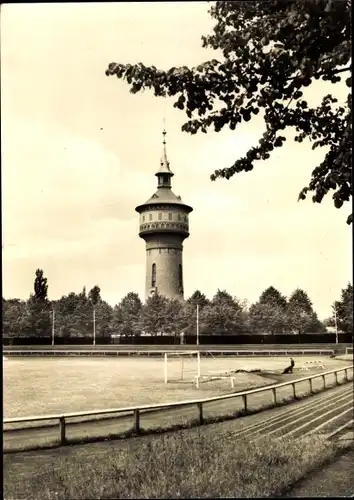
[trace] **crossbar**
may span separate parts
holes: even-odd
[[[182,351],[164,351],[163,354],[168,354],[168,356],[177,356],[175,357],[182,356],[186,356],[200,353],[200,351],[189,350],[186,350]],[[143,352],[161,352],[159,351],[140,351]]]
[[[83,411],[79,412],[56,414],[43,415],[39,416],[22,417],[8,418],[3,420],[4,424],[18,423],[23,422],[32,422],[59,419],[65,418],[63,419],[78,417],[130,412],[132,413],[139,411],[158,409],[164,409],[176,407],[181,407],[201,404],[229,399],[263,392],[310,380],[332,374],[345,371],[347,380],[347,370],[353,369],[353,365],[349,365],[347,366],[290,381],[272,385],[244,391],[201,399],[195,400],[188,400],[176,402],[154,404],[152,405],[143,405],[100,410]]]

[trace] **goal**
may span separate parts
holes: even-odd
[[[192,382],[199,388],[200,384],[211,383],[218,381],[225,381],[231,384],[231,388],[234,388],[235,372],[239,364],[236,360],[236,351],[199,351],[186,350],[182,351],[169,351],[164,353],[164,378],[165,384],[173,382]]]
[[[346,355],[349,354],[353,354],[353,347],[346,347]]]
[[[164,353],[164,380],[165,384],[173,382],[184,381],[191,381],[200,376],[200,355],[199,351],[171,351]]]

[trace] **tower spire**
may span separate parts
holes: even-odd
[[[163,129],[163,133],[162,131],[163,137],[163,152],[160,163],[161,167],[164,167],[165,170],[163,171],[171,173],[170,169],[169,168],[169,162],[167,157],[166,138],[167,133],[166,130],[166,121],[164,116],[163,121],[163,125],[164,123]],[[160,171],[161,172],[162,172],[161,168]]]
[[[156,175],[159,179],[159,186],[168,187],[170,187],[170,178],[174,175],[170,169],[169,162],[167,157],[166,140],[166,134],[167,134],[165,126],[165,118],[164,120],[164,126],[162,134],[163,134],[163,151],[160,162],[160,167]]]

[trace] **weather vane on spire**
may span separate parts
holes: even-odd
[[[165,146],[166,142],[166,133],[167,135],[166,128],[166,120],[164,116],[163,119],[163,143]]]

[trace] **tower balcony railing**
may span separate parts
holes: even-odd
[[[163,232],[164,231],[169,232],[173,231],[174,232],[181,232],[189,234],[189,226],[187,223],[179,222],[170,222],[172,221],[166,222],[159,221],[157,222],[153,222],[145,223],[140,225],[140,233],[153,232],[159,231]]]

